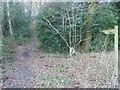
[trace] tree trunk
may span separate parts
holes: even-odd
[[[83,48],[87,53],[89,51],[89,47],[91,42],[92,34],[92,26],[93,22],[92,19],[95,12],[96,4],[95,2],[91,2],[89,5],[88,10],[88,15],[86,27],[86,32],[85,36],[87,40],[86,39],[83,43]]]
[[[7,2],[7,10],[8,20],[10,33],[10,34],[12,38],[13,34],[11,22],[9,9],[9,2]]]
[[[3,32],[0,24],[0,36],[4,35],[3,34]]]
[[[31,20],[31,16],[32,12],[31,14],[32,8],[32,2],[30,2],[29,5],[29,16]]]

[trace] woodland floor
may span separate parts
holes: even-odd
[[[109,52],[93,53],[95,52],[89,53],[85,53],[75,56],[71,57],[55,55],[56,54],[46,54],[42,52],[42,51],[35,48],[36,46],[36,41],[35,39],[31,39],[26,45],[22,46],[17,46],[13,48],[16,50],[15,56],[16,60],[11,62],[6,65],[5,66],[3,62],[2,69],[4,72],[2,76],[3,83],[2,88],[76,88],[113,88],[117,87],[117,83],[118,84],[115,78],[117,77],[113,76],[113,64],[114,56],[113,52]]]

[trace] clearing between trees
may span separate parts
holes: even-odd
[[[15,62],[11,64],[6,64],[8,65],[2,67],[3,71],[7,70],[8,74],[6,75],[4,71],[3,76],[3,88],[69,88],[75,88],[73,87],[80,88],[113,88],[117,87],[117,83],[115,78],[113,75],[113,64],[114,56],[113,52],[109,52],[89,53],[84,53],[74,56],[70,57],[66,56],[62,56],[58,54],[44,53],[40,50],[36,49],[36,40],[37,39],[33,38],[26,44],[21,46],[16,46],[14,49],[16,50],[16,54],[15,56],[16,60]]]

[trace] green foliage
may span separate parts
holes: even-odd
[[[37,30],[39,31],[38,40],[40,41],[40,45],[41,49],[43,49],[48,52],[64,52],[62,51],[66,52],[68,49],[65,43],[61,38],[59,34],[50,27],[48,23],[46,23],[46,22],[41,16],[41,14],[39,14],[38,16],[38,20],[41,21],[37,23]],[[54,27],[59,28],[59,32],[61,30],[60,26],[61,22],[61,17],[60,15],[53,12],[48,11],[45,9],[42,11],[44,15],[48,18],[49,18],[49,19],[54,26]],[[53,4],[52,8],[53,10],[53,7],[57,7],[55,6],[54,5],[53,3],[52,6]],[[59,5],[58,8],[60,8]]]
[[[10,35],[9,32],[9,26],[8,21],[7,8],[7,3],[3,2],[5,3],[1,3],[1,7],[2,5],[1,10],[3,12],[3,16],[1,15],[2,16],[1,19],[1,25],[3,33],[3,34],[5,37]]]
[[[30,25],[31,21],[30,23],[30,18],[26,12],[24,11],[25,7],[24,9],[24,3],[17,3],[13,4],[13,2],[10,6],[10,10],[12,10],[10,12],[12,24],[12,28],[13,28],[14,35],[16,38],[23,37],[23,38],[28,37],[32,34],[30,32],[31,28],[30,30]]]
[[[25,44],[28,39],[28,37],[23,38],[21,35],[19,38],[18,36],[18,39],[14,41],[15,43],[21,45]]]
[[[31,17],[29,16],[29,12],[26,12],[25,9],[26,9],[25,7],[25,3],[21,2],[16,2],[12,3],[14,2],[9,2],[8,5],[9,3],[9,7],[7,7],[7,3],[5,2],[0,4],[3,4],[3,12],[4,10],[3,15],[2,22],[1,24],[3,32],[4,37],[9,37],[10,35],[10,29],[8,21],[8,16],[7,12],[9,11],[9,19],[11,20],[11,24],[13,35],[14,40],[16,41],[13,41],[21,45],[22,44],[30,37],[31,37],[31,26],[30,28],[31,21]]]
[[[107,6],[103,4],[104,5],[100,5],[102,6],[98,8],[97,7],[96,12],[93,19],[94,20],[93,27],[93,39],[91,43],[92,45],[93,50],[98,51],[104,50],[109,51],[115,49],[113,48],[114,46],[114,35],[106,35],[103,33],[102,32],[100,33],[101,30],[114,29],[114,26],[117,25],[117,19],[115,14],[117,13],[111,11],[111,9],[115,8],[114,7],[110,5],[111,6]]]
[[[92,22],[91,26],[88,27],[87,23],[85,23],[85,22],[89,16],[87,13],[88,7],[88,3],[83,3],[85,4],[79,3],[74,3],[74,4],[76,7],[82,5],[81,7],[82,9],[75,8],[74,10],[70,8],[72,8],[73,3],[54,3],[50,3],[46,5],[48,6],[42,8],[41,12],[38,16],[37,20],[38,20],[37,26],[37,30],[39,31],[38,39],[40,42],[40,47],[46,51],[49,52],[63,52],[68,51],[68,48],[63,40],[60,36],[60,35],[56,33],[56,31],[51,28],[49,24],[43,18],[41,14],[42,13],[51,23],[54,27],[58,29],[58,30],[61,34],[66,40],[68,43],[69,41],[69,36],[70,28],[72,29],[71,33],[72,37],[72,46],[74,46],[77,44],[74,42],[74,34],[75,28],[70,26],[69,23],[68,17],[65,17],[66,22],[64,22],[65,24],[65,28],[63,28],[62,23],[63,25],[62,20],[63,20],[61,15],[65,16],[65,13],[68,11],[71,22],[70,20],[71,25],[74,25],[76,22],[76,32],[77,34],[76,39],[78,43],[79,39],[81,34],[81,40],[86,39],[85,36],[86,33],[83,33],[87,31],[87,30],[92,32],[92,38],[90,43],[91,47],[88,49],[96,51],[107,50],[112,50],[114,46],[113,44],[114,42],[114,36],[112,35],[108,35],[108,36],[101,32],[101,30],[109,29],[113,29],[116,24],[117,26],[117,21],[116,12],[114,12],[115,7],[112,4],[108,5],[104,4],[106,3],[96,3],[97,5],[95,12],[93,15],[93,18],[91,18]],[[75,21],[73,21],[73,11],[76,16]],[[84,42],[83,40],[82,42]],[[90,29],[91,28],[93,29]]]
[[[4,63],[11,61],[9,60],[14,60],[14,58],[15,53],[14,52],[16,51],[13,49],[13,45],[15,45],[15,42],[13,38],[3,38],[2,45],[2,56],[1,56],[3,64]],[[14,53],[14,54],[13,54],[13,53]]]
[[[74,23],[71,19],[70,21],[71,25],[69,23],[69,17],[67,15],[67,11],[69,11],[70,18],[72,18],[71,13],[72,15],[72,11],[70,10],[72,3],[50,3],[50,4],[43,8],[42,10],[42,14],[45,15],[45,16],[50,22],[60,33],[66,40],[68,42],[70,41],[69,38],[70,27],[72,29],[74,28],[70,26],[73,25],[71,24],[75,24]],[[40,47],[46,51],[49,52],[68,52],[68,48],[65,42],[56,31],[52,28],[51,27],[43,18],[40,12],[37,19],[40,21],[37,24],[37,29],[39,32],[38,39],[40,42]],[[78,21],[80,20],[76,21],[77,22],[78,22],[78,25],[76,26],[77,30],[76,33],[80,33],[79,30],[81,25],[79,25],[79,23],[83,22],[85,21],[83,20],[80,22]],[[75,12],[78,16],[79,14],[79,12],[78,14],[76,9]],[[71,34],[73,34],[76,32],[72,31],[71,30]],[[63,18],[65,19],[64,23],[64,27],[63,24]],[[73,46],[76,43],[72,42],[71,42]],[[81,13],[82,17],[85,13]],[[79,36],[75,36],[79,38],[81,37]],[[84,19],[86,18],[82,18]],[[73,39],[72,41],[74,41]],[[78,39],[77,40],[78,42]]]
[[[52,68],[53,70],[62,72],[66,71],[66,69],[62,67],[58,67],[56,66]]]

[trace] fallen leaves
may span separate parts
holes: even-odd
[[[13,75],[17,73],[18,76],[16,77],[20,77],[20,75],[17,70],[20,70],[22,73],[24,69],[20,69],[24,64],[28,69],[24,72],[28,72],[30,71],[34,72],[35,75],[31,76],[32,77],[26,76],[26,78],[33,78],[31,82],[30,79],[28,81],[24,81],[27,80],[23,78],[23,81],[28,83],[23,86],[25,87],[40,88],[44,87],[43,88],[47,87],[48,88],[63,88],[67,87],[74,88],[86,88],[86,85],[89,84],[88,87],[88,88],[101,87],[109,87],[114,88],[117,86],[109,84],[110,82],[114,84],[114,80],[113,82],[111,79],[113,72],[113,53],[105,54],[107,53],[87,53],[81,54],[77,56],[67,58],[67,56],[62,57],[61,55],[51,54],[43,54],[43,52],[39,52],[38,50],[32,50],[32,47],[35,47],[30,44],[30,45],[24,47],[21,46],[16,49],[18,49],[17,54],[17,61],[15,61],[15,65],[11,64],[7,66],[3,65],[1,69],[6,70],[5,73],[9,71],[8,68],[8,66],[10,66],[16,70],[9,69],[11,70],[10,74],[7,74],[8,77],[5,77],[4,76],[4,80],[10,78],[7,78],[11,75]],[[24,58],[24,56],[22,56],[25,51],[24,49],[29,48],[30,46],[29,53],[30,54],[28,57]],[[19,83],[17,84],[21,85],[22,81],[19,81],[19,79],[15,77],[16,78],[15,80],[11,79],[15,82],[13,83],[12,81],[12,84]],[[4,84],[6,84],[7,88],[11,86],[7,84],[9,82],[6,80]],[[28,62],[26,62],[26,59],[28,59]],[[10,52],[13,53],[15,52]]]

